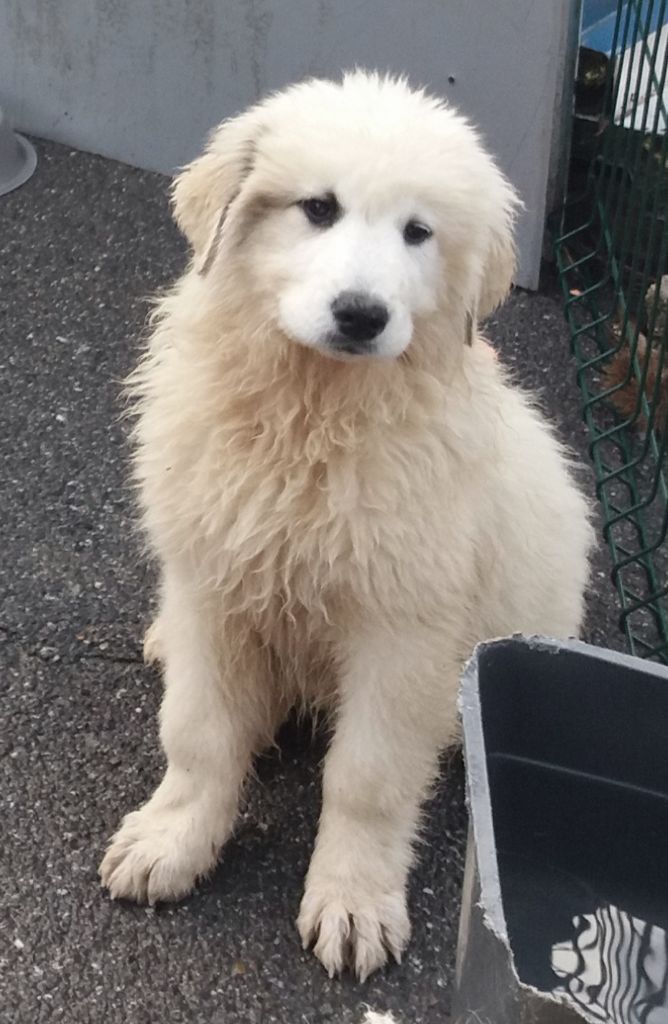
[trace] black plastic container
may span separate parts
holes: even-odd
[[[455,1024],[567,1024],[581,1020],[613,1024],[668,1024],[668,669],[575,642],[514,638],[479,645],[463,676],[461,698],[471,824],[457,960],[457,988],[452,1016]]]

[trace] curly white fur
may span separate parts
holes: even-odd
[[[399,960],[409,938],[406,886],[422,800],[435,772],[439,751],[457,739],[456,694],[459,669],[477,640],[518,631],[576,635],[580,627],[591,534],[585,501],[574,485],[561,447],[529,401],[511,385],[474,327],[507,293],[513,268],[512,224],[518,201],[467,123],[444,105],[398,81],[357,72],[338,84],[310,81],[271,98],[217,130],[206,152],[178,177],[174,192],[175,216],[193,246],[193,264],[157,308],[149,348],[131,382],[138,414],[134,466],[147,538],[162,567],[162,611],[147,640],[147,654],[163,661],[166,686],[160,732],[169,766],[149,803],[125,819],[100,868],[112,896],[156,901],[183,897],[214,864],[234,825],[239,796],[254,754],[270,741],[288,709],[298,701],[331,708],[335,727],[324,771],[322,817],[297,925],[331,975],[350,963],[362,979],[392,956]],[[391,315],[371,357],[330,359],[331,299],[350,287],[381,298]],[[327,231],[307,223],[300,199],[336,194],[341,216]],[[433,233],[419,250],[405,246],[403,225],[417,216]]]

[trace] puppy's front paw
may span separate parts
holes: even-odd
[[[297,924],[305,948],[312,946],[316,955],[332,978],[349,965],[363,982],[374,971],[385,964],[390,953],[398,963],[410,937],[410,927],[404,891],[386,891],[372,884],[364,886],[357,882],[346,883],[343,879],[320,880],[316,877],[307,881]]]
[[[126,816],[119,831],[112,838],[108,849],[99,869],[100,880],[114,898],[127,898],[141,903],[178,900],[189,894],[199,877],[209,872],[216,864],[218,846],[207,833],[204,824],[199,828],[196,814],[188,807],[181,809],[151,809],[150,805]]]

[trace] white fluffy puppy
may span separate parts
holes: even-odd
[[[576,634],[580,626],[591,534],[586,507],[555,438],[525,397],[511,386],[475,328],[509,289],[514,260],[512,227],[517,198],[467,122],[446,106],[399,81],[358,72],[337,83],[310,81],[273,96],[217,129],[206,151],[176,178],[174,215],[193,248],[192,264],[156,310],[150,346],[132,381],[137,407],[135,466],[145,530],[162,572],[161,610],[147,642],[165,666],[160,736],[168,762],[165,777],[147,804],[125,818],[100,867],[111,895],[152,902],[182,898],[215,863],[234,827],[240,795],[253,755],[269,743],[290,707],[301,702],[332,708],[333,736],[324,769],[322,814],[297,926],[331,974],[349,962],[362,978],[404,949],[410,935],[406,888],[422,800],[437,768],[438,753],[457,738],[456,696],[460,667],[478,640],[516,631]]]

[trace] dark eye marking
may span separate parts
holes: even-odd
[[[315,226],[324,228],[331,227],[341,216],[342,210],[335,196],[331,192],[319,197],[311,197],[298,201],[297,205],[301,208],[310,223]]]
[[[414,219],[408,221],[405,226],[403,232],[403,237],[406,244],[415,246],[421,244],[431,237],[433,233],[431,229],[426,225]]]

